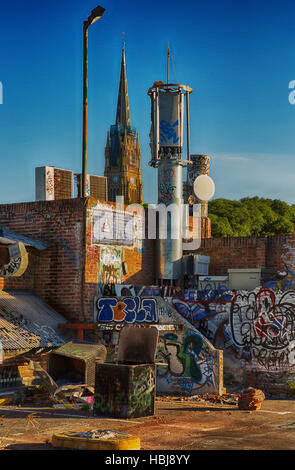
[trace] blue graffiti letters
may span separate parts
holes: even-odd
[[[97,321],[102,322],[110,322],[114,321],[119,322],[124,322],[129,324],[138,323],[149,323],[158,322],[158,318],[156,300],[151,298],[141,298],[137,296],[132,297],[120,298],[100,297],[96,303],[98,311]]]
[[[176,144],[179,140],[179,136],[177,139],[177,134],[175,129],[178,125],[178,120],[171,124],[165,120],[161,120],[160,123],[160,136],[162,141],[166,142],[172,139],[173,139],[173,143]]]

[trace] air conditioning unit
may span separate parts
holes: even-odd
[[[106,201],[108,200],[107,183],[107,177],[94,175],[87,175],[86,184],[86,195],[94,198],[99,200]],[[80,197],[81,192],[82,176],[81,174],[76,174],[76,185],[78,197]]]
[[[189,276],[203,275],[204,276],[208,275],[210,259],[210,256],[191,254],[183,256],[183,274]]]
[[[35,192],[37,201],[46,200],[70,199],[74,197],[74,175],[73,171],[56,168],[53,166],[44,166],[35,168]]]

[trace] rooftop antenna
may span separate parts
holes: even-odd
[[[168,44],[167,59],[167,84],[169,84],[169,64],[170,56],[169,41]]]
[[[183,186],[182,174],[184,166],[190,165],[188,95],[193,91],[191,87],[181,84],[169,83],[169,69],[170,49],[168,45],[167,64],[167,83],[160,81],[154,82],[148,91],[151,102],[151,122],[150,143],[152,160],[148,164],[158,169],[158,204],[163,204],[168,208],[171,204],[170,211],[171,216],[165,220],[159,218],[159,230],[157,240],[157,256],[155,277],[159,285],[177,285],[182,275],[182,263],[183,251],[182,228],[184,220],[182,212]],[[185,111],[185,100],[187,109],[187,141],[188,159],[183,159],[183,123]]]

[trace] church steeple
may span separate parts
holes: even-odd
[[[116,119],[116,123],[124,127],[130,127],[131,125],[130,115],[129,102],[127,82],[126,66],[125,53],[125,45],[124,32],[123,34],[122,56],[121,63],[121,67],[119,88],[117,106]]]
[[[108,199],[111,201],[116,201],[116,196],[124,196],[125,202],[142,204],[142,185],[140,164],[141,156],[141,152],[139,142],[139,137],[135,127],[131,126],[128,91],[127,86],[126,64],[125,57],[125,42],[123,37],[121,67],[116,117],[116,123],[111,125],[105,149],[105,169],[104,174],[108,180]]]

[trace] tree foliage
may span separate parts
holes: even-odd
[[[208,210],[211,223],[212,237],[228,237],[251,236],[268,236],[282,234],[290,234],[294,232],[295,212],[295,205],[290,205],[283,201],[261,198],[256,196],[251,198],[249,196],[238,201],[220,198],[210,201]]]

